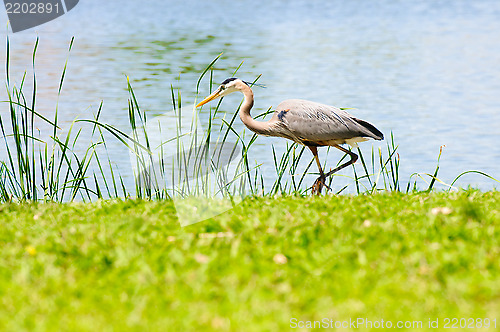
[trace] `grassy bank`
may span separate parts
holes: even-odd
[[[93,203],[1,205],[0,258],[0,326],[3,331],[94,330],[180,331],[195,330],[269,331],[288,330],[293,317],[303,321],[327,318],[338,320],[361,317],[376,320],[420,320],[427,327],[428,318],[439,318],[441,327],[445,317],[488,318],[500,324],[500,267],[497,262],[500,252],[499,213],[500,193],[468,191],[457,193],[386,194],[369,196],[249,198],[233,210],[212,220],[181,228],[175,216],[175,208],[171,201],[101,201]]]

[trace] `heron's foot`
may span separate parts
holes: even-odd
[[[322,175],[323,176],[318,177],[312,187],[312,194],[315,195],[320,195],[321,193],[322,188],[326,186],[327,190],[331,190],[331,188],[330,187],[326,185],[326,176]]]

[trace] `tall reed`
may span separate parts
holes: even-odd
[[[12,80],[10,70],[10,42],[7,36],[6,55],[6,84],[8,100],[3,102],[7,105],[8,111],[0,113],[0,128],[5,149],[5,153],[0,163],[0,201],[6,202],[13,201],[54,201],[59,202],[79,199],[84,201],[103,197],[103,190],[107,191],[108,197],[127,196],[127,192],[122,184],[121,191],[118,190],[118,181],[123,184],[123,180],[120,176],[116,177],[108,157],[108,166],[112,175],[110,179],[106,178],[102,162],[97,152],[97,146],[106,145],[101,132],[100,140],[87,146],[83,154],[77,155],[74,150],[85,127],[76,128],[75,124],[84,120],[74,120],[64,134],[58,122],[58,102],[56,102],[53,119],[48,119],[36,110],[37,84],[35,67],[36,61],[36,54],[39,41],[37,37],[32,54],[32,64],[33,70],[31,98],[27,97],[24,91],[27,73],[24,73],[18,86]],[[69,57],[69,53],[60,78],[58,89],[58,101],[62,90]],[[49,134],[43,133],[46,138],[42,138],[39,127],[48,128]],[[92,130],[93,137],[98,119],[85,121],[94,123]],[[100,171],[90,170],[93,163],[97,164]],[[70,40],[68,54],[71,50],[74,39]],[[98,179],[104,180],[105,188],[99,183]],[[97,117],[103,109],[101,103]],[[111,132],[118,131],[113,128]]]

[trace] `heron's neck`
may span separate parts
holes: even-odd
[[[254,102],[254,97],[251,88],[245,85],[240,91],[244,94],[244,101],[240,108],[239,114],[240,118],[246,127],[258,134],[263,135],[270,135],[270,124],[267,122],[263,122],[254,120],[251,116],[250,111],[252,109]]]

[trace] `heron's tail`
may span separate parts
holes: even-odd
[[[366,129],[366,133],[365,131],[366,137],[372,138],[376,140],[382,140],[385,138],[384,137],[383,133],[378,130],[375,126],[370,123],[360,119],[354,118],[355,121]]]

